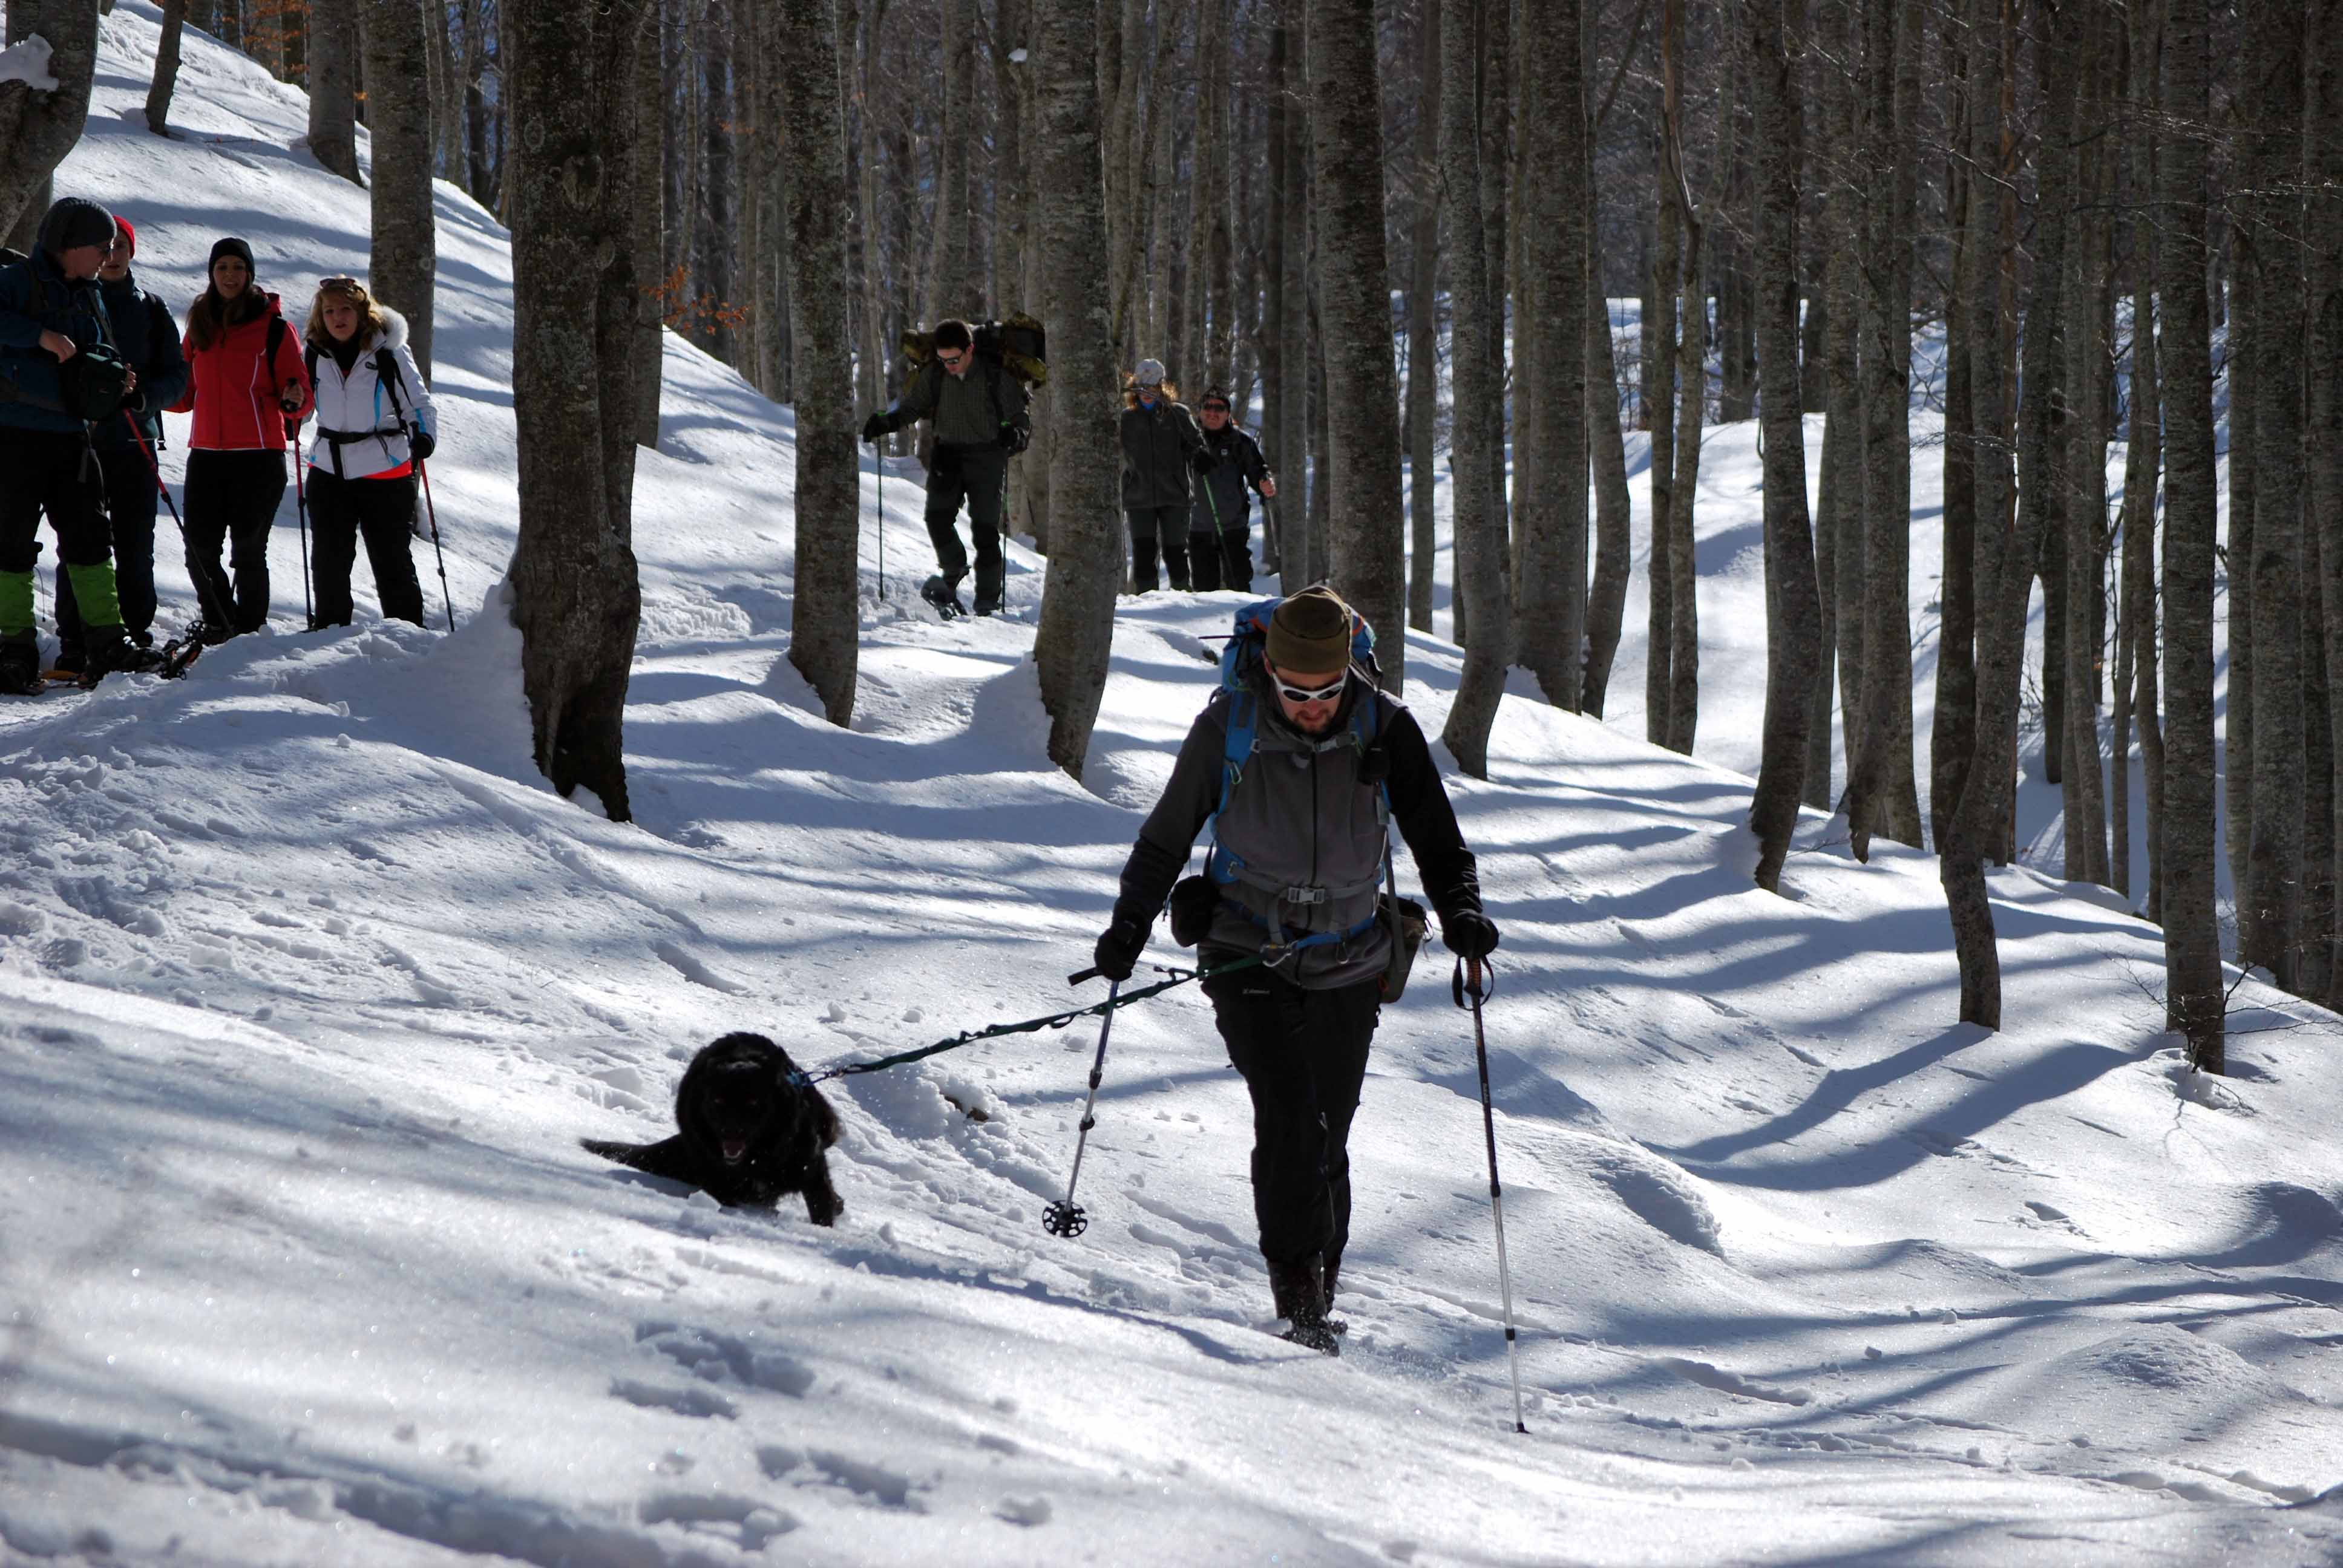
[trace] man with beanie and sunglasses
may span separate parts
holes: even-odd
[[[167,305],[139,284],[131,273],[136,236],[131,222],[116,214],[115,240],[96,275],[113,343],[135,374],[135,388],[124,416],[95,425],[90,433],[103,480],[123,625],[140,647],[150,647],[157,604],[153,562],[158,498],[155,454],[164,447],[160,410],[182,395],[189,377],[177,326]],[[56,575],[55,614],[61,648],[55,668],[80,674],[85,668],[85,633],[70,571],[61,566]]]
[[[1254,437],[1232,419],[1230,395],[1220,387],[1207,388],[1199,403],[1205,451],[1214,459],[1212,467],[1199,477],[1191,517],[1188,549],[1194,588],[1202,592],[1224,588],[1245,593],[1252,592],[1252,567],[1250,545],[1252,493],[1273,499],[1277,493],[1276,481]]]
[[[54,204],[43,219],[34,254],[0,270],[0,693],[34,694],[43,688],[34,617],[34,569],[39,553],[38,524],[45,512],[57,538],[60,558],[75,591],[90,675],[156,667],[161,657],[135,644],[122,625],[102,480],[88,424],[67,406],[66,367],[79,354],[112,340],[96,279],[116,238],[115,222],[107,209],[82,197],[65,196]],[[140,390],[134,372],[124,391],[134,401]]]
[[[1291,1324],[1287,1338],[1332,1354],[1345,1325],[1328,1317],[1348,1236],[1351,1204],[1347,1147],[1395,939],[1377,903],[1389,848],[1386,820],[1397,821],[1453,951],[1476,964],[1497,946],[1499,933],[1482,910],[1474,856],[1466,848],[1423,734],[1412,714],[1353,664],[1355,614],[1332,590],[1316,587],[1280,602],[1241,693],[1217,689],[1188,733],[1162,796],[1141,827],[1094,961],[1108,979],[1128,980],[1206,821],[1215,832],[1208,875],[1182,886],[1173,924],[1194,927],[1204,968],[1257,954],[1264,962],[1204,982],[1231,1061],[1246,1081],[1255,1117],[1252,1172],[1257,1222],[1276,1313]],[[1251,724],[1250,744],[1232,746],[1231,727]]]

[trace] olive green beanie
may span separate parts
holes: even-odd
[[[1297,675],[1332,675],[1346,670],[1351,666],[1353,616],[1350,607],[1330,588],[1317,586],[1285,598],[1273,613],[1265,643],[1266,658],[1280,670]]]

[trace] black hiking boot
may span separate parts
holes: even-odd
[[[1320,1257],[1313,1255],[1300,1261],[1268,1264],[1273,1301],[1278,1316],[1290,1324],[1282,1338],[1328,1355],[1340,1355],[1340,1335],[1347,1330],[1347,1323],[1337,1323],[1327,1316],[1327,1301],[1322,1289]]]
[[[29,634],[24,638],[0,641],[0,694],[17,695],[34,695],[42,692],[44,686],[37,643],[31,639]]]
[[[152,672],[164,667],[166,655],[150,648],[143,648],[120,627],[91,627],[85,665],[80,672],[82,685],[93,686],[110,673]]]
[[[935,608],[942,618],[948,619],[964,617],[968,612],[966,605],[959,597],[956,584],[949,582],[940,575],[929,578],[920,589],[922,598]]]

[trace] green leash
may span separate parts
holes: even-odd
[[[985,1040],[1051,1029],[1062,1029],[1085,1017],[1104,1016],[1189,982],[1261,965],[1264,960],[1257,954],[1204,970],[1178,970],[1154,966],[1172,977],[1129,993],[1112,992],[1103,1002],[1051,1015],[969,1031],[918,1049],[870,1060],[839,1064],[810,1072],[795,1071],[789,1081],[800,1089],[835,1078],[875,1072],[930,1057]],[[1070,977],[1074,984],[1092,977],[1095,970]]]

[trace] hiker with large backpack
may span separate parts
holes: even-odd
[[[1130,531],[1135,591],[1147,593],[1158,588],[1158,550],[1173,589],[1185,590],[1191,587],[1188,538],[1193,496],[1192,473],[1210,467],[1212,461],[1193,413],[1182,403],[1160,360],[1143,358],[1126,380],[1119,431],[1121,457],[1121,499]]]
[[[160,666],[161,657],[136,645],[123,627],[99,464],[91,444],[90,424],[117,419],[137,393],[137,377],[110,344],[105,306],[95,280],[115,239],[115,223],[107,209],[84,198],[66,196],[45,214],[33,254],[0,263],[0,692],[37,694],[44,687],[35,619],[35,569],[40,548],[36,530],[45,512],[57,538],[59,556],[77,591],[87,660],[85,678]]]
[[[208,286],[189,311],[184,347],[192,370],[190,386],[169,411],[194,413],[184,489],[188,569],[206,618],[195,635],[206,644],[257,630],[266,624],[271,596],[266,547],[287,485],[286,435],[311,408],[311,388],[299,347],[283,317],[279,297],[259,287],[250,245],[233,236],[216,241],[210,253]],[[223,546],[228,550],[228,571],[222,568]]]
[[[1194,588],[1202,592],[1224,588],[1242,592],[1252,591],[1252,566],[1250,547],[1252,494],[1272,499],[1277,492],[1276,481],[1254,437],[1232,419],[1230,396],[1223,388],[1208,387],[1199,402],[1205,447],[1214,465],[1198,478],[1188,543]]]
[[[969,558],[956,528],[959,511],[965,501],[976,555],[975,611],[984,617],[1000,610],[1005,586],[1005,564],[1000,542],[1003,528],[1009,457],[1026,449],[1031,438],[1030,397],[1023,381],[996,356],[980,353],[974,331],[966,321],[941,322],[931,336],[931,357],[916,371],[893,406],[871,415],[861,428],[862,439],[870,443],[921,419],[931,420],[934,438],[924,517],[940,567],[922,588],[922,597],[948,618],[966,612],[957,590],[969,571]]]
[[[116,239],[96,276],[113,342],[136,378],[126,417],[96,420],[90,432],[103,483],[122,625],[142,648],[152,646],[157,598],[153,573],[158,495],[152,456],[163,447],[164,434],[160,410],[182,396],[189,377],[176,322],[166,303],[139,285],[132,272],[136,236],[133,224],[117,213]],[[61,564],[56,574],[55,603],[60,650],[54,668],[79,674],[85,669],[85,629],[70,569]]]
[[[424,624],[423,597],[411,553],[417,470],[436,447],[436,410],[407,344],[405,317],[373,300],[365,286],[354,277],[337,276],[321,281],[304,331],[304,367],[311,380],[318,425],[307,457],[307,505],[316,537],[314,629],[350,624],[354,611],[350,579],[359,540],[363,538],[384,617]]]
[[[1198,947],[1205,970],[1256,955],[1263,961],[1204,980],[1231,1061],[1245,1080],[1253,1108],[1252,1183],[1258,1231],[1277,1315],[1291,1324],[1286,1337],[1332,1354],[1343,1325],[1328,1317],[1348,1236],[1351,1204],[1347,1141],[1382,1002],[1396,997],[1424,928],[1420,909],[1396,898],[1387,827],[1395,821],[1413,856],[1449,948],[1476,967],[1498,944],[1498,931],[1483,911],[1476,872],[1422,730],[1409,710],[1375,686],[1370,628],[1332,589],[1247,605],[1223,653],[1222,682],[1189,731],[1162,796],[1143,824],[1124,869],[1110,926],[1094,948],[1098,970],[1117,982],[1130,978],[1168,897],[1174,939]],[[1205,873],[1182,880],[1196,836],[1210,821],[1214,834]]]

